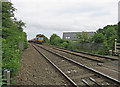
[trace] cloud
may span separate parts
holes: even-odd
[[[49,37],[54,33],[55,33],[62,37],[63,30],[64,31],[95,31],[99,28],[103,27],[108,24],[113,24],[117,23],[118,17],[117,19],[117,14],[118,8],[117,10],[118,0],[103,0],[99,1],[93,0],[16,0],[12,1],[14,5],[17,9],[16,13],[16,17],[19,19],[21,19],[25,22],[27,27],[24,30],[26,33],[27,31],[28,39],[34,38],[36,34],[42,33]]]

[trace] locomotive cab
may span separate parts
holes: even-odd
[[[37,40],[38,42],[42,44],[42,43],[44,40],[44,38],[42,37],[38,37]]]

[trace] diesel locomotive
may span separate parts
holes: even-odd
[[[37,42],[41,44],[43,43],[44,39],[42,36],[38,36],[40,37],[37,37]]]
[[[29,42],[37,43],[42,44],[44,41],[44,37],[43,36],[39,36],[33,39],[28,41]]]

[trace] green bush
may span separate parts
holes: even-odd
[[[103,43],[103,47],[101,51],[99,50],[98,49],[97,53],[102,54],[109,54],[109,50],[115,50],[113,49],[114,47],[114,40],[117,39],[118,39],[118,32],[117,28],[118,30],[118,25],[108,25],[106,26],[102,29],[98,29],[95,35],[93,35],[92,39],[94,43]]]
[[[92,38],[95,43],[103,43],[105,39],[105,38],[102,33],[96,33],[97,34],[93,35],[93,38]]]
[[[66,48],[67,48],[68,44],[67,42],[63,42],[61,45],[61,47]]]
[[[53,34],[52,36],[51,34],[50,40],[50,44],[53,45],[60,46],[61,39],[57,34]]]
[[[11,74],[12,78],[15,74],[16,76],[16,72],[17,73],[20,66],[19,64],[20,58],[20,50],[18,49],[15,50],[12,46],[11,48],[10,45],[6,44],[6,43],[5,39],[2,40],[3,44],[3,50],[2,48],[3,52],[2,60],[3,64],[3,70],[10,70],[11,72]]]
[[[3,70],[9,70],[11,73],[11,77],[15,76],[16,75],[18,71],[20,66],[19,61],[20,63],[21,52],[18,45],[20,43],[18,42],[23,42],[24,48],[25,50],[28,46],[27,40],[27,36],[25,32],[23,32],[23,28],[25,25],[21,20],[19,21],[18,22],[14,16],[14,13],[15,9],[12,5],[12,3],[8,2],[3,2],[2,5],[2,9],[3,7],[2,12],[3,12],[2,19],[3,20],[2,25],[2,66]]]
[[[53,45],[60,47],[67,48],[67,49],[71,49],[72,51],[73,47],[70,41],[61,39],[57,34],[53,34],[52,36],[51,34],[50,40],[50,44]]]

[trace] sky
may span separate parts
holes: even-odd
[[[49,38],[53,33],[54,33],[62,37],[64,31],[65,32],[80,32],[85,31],[90,32],[94,32],[100,28],[102,28],[106,26],[107,25],[112,25],[117,23],[118,21],[118,2],[119,0],[78,0],[12,0],[10,1],[14,4],[13,6],[17,9],[15,12],[15,17],[19,20],[21,20],[26,23],[26,28],[24,28],[24,30],[27,34],[28,41],[29,40],[33,38],[38,34],[43,34]]]

